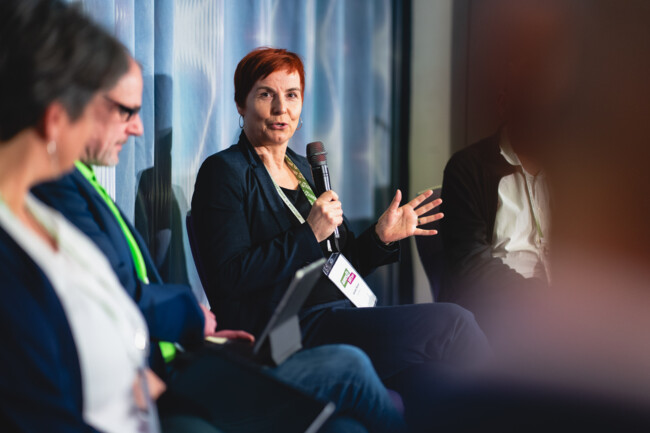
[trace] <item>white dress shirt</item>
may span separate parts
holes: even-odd
[[[550,272],[547,259],[547,244],[549,225],[549,202],[548,191],[545,177],[543,173],[534,176],[526,172],[507,139],[506,135],[502,134],[500,145],[501,153],[507,162],[517,168],[516,172],[501,179],[498,188],[498,201],[492,243],[492,253],[493,257],[499,258],[508,266],[526,278],[539,278],[550,283]]]
[[[37,264],[48,278],[62,303],[77,349],[81,372],[83,396],[83,417],[88,424],[101,431],[110,432],[131,432],[142,431],[144,421],[136,405],[132,387],[137,376],[146,362],[146,352],[149,339],[146,324],[139,310],[122,287],[107,260],[95,244],[57,212],[46,206],[30,195],[26,202],[29,211],[43,225],[56,241],[58,250],[54,250],[15,216],[0,198],[0,224]]]

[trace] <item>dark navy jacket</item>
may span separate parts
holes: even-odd
[[[138,278],[127,241],[115,217],[100,195],[76,168],[73,172],[56,181],[38,185],[31,192],[45,203],[59,211],[74,225],[94,241],[99,248],[106,256],[124,288],[135,301],[143,314],[153,339],[180,343],[188,348],[200,343],[203,338],[204,318],[197,301],[189,287],[180,285],[163,284],[146,246],[139,234],[123,215],[140,248],[146,264],[150,284],[144,284]]]
[[[64,310],[51,284],[39,267],[1,227],[0,230],[0,332],[2,336],[2,345],[0,353],[0,430],[15,432],[94,432],[92,428],[85,423],[82,417],[82,383],[77,351]]]
[[[242,132],[239,143],[206,159],[199,170],[192,200],[192,212],[199,253],[207,279],[206,293],[220,325],[227,328],[242,329],[259,335],[288,286],[292,277],[299,268],[323,257],[323,252],[308,224],[300,224],[280,198],[266,169],[253,147]],[[374,225],[356,239],[346,219],[347,239],[343,254],[364,277],[378,266],[396,261],[399,257],[399,248],[384,248],[373,235]],[[306,159],[287,148],[287,153],[314,189],[310,166]]]

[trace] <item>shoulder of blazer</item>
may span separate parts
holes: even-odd
[[[197,181],[208,174],[222,178],[232,179],[234,177],[242,176],[245,169],[251,165],[248,159],[240,149],[238,144],[234,144],[228,148],[212,155],[206,158],[201,165],[197,177]]]
[[[467,174],[471,173],[477,177],[486,177],[499,179],[517,170],[507,162],[501,154],[499,143],[499,132],[473,144],[455,153],[448,162],[447,167],[462,168]]]
[[[99,196],[95,189],[79,170],[75,167],[71,172],[59,179],[50,183],[52,185],[66,186],[70,187],[73,186],[78,190],[84,192],[89,195],[94,196]]]
[[[33,260],[7,232],[4,228],[0,226],[0,275],[6,272],[13,274],[16,274],[16,269],[27,268],[31,271],[27,273],[25,275],[34,273],[32,271],[38,270],[44,281],[46,278],[38,266]]]
[[[78,200],[82,201],[91,202],[102,200],[94,188],[75,167],[71,172],[56,180],[37,185],[31,190],[40,200],[64,214],[67,206],[66,201],[74,198],[78,196]]]
[[[85,191],[93,192],[93,195],[99,195],[91,184],[76,167],[67,176],[70,180],[72,182],[80,189],[87,190]]]
[[[235,170],[239,171],[243,168],[248,167],[256,167],[263,164],[259,157],[242,132],[237,143],[232,145],[228,148],[218,152],[206,158],[201,167],[202,170],[204,167],[215,168],[226,168],[230,167]]]

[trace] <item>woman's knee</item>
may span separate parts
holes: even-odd
[[[365,352],[355,346],[344,344],[335,344],[337,345],[320,346],[327,351],[331,360],[333,360],[337,367],[345,366],[345,369],[350,372],[366,372],[373,369],[371,361]]]

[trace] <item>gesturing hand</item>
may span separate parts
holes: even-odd
[[[202,304],[199,304],[204,316],[204,336],[211,336],[213,335],[217,325],[216,317],[207,307]]]
[[[341,203],[338,199],[338,195],[332,190],[323,193],[314,203],[306,221],[311,228],[316,238],[319,243],[328,238],[334,231],[334,229],[343,223],[343,213]]]
[[[251,344],[255,342],[255,337],[246,331],[240,330],[225,330],[215,331],[217,324],[216,317],[207,307],[200,303],[199,305],[204,315],[205,323],[204,332],[204,336],[217,337],[226,338],[230,340],[240,340]]]
[[[213,337],[218,337],[225,338],[229,340],[237,340],[242,342],[247,343],[252,345],[255,341],[255,337],[249,333],[245,331],[241,330],[222,330],[214,333]]]
[[[402,192],[398,189],[393,200],[388,208],[382,215],[377,222],[375,230],[380,240],[386,244],[400,240],[413,235],[424,236],[429,236],[438,234],[436,230],[424,230],[417,227],[440,219],[444,216],[442,213],[420,218],[420,216],[428,212],[441,204],[442,200],[438,199],[422,207],[414,209],[425,200],[432,195],[433,191],[429,190],[421,194],[403,206],[399,207],[402,197]]]

